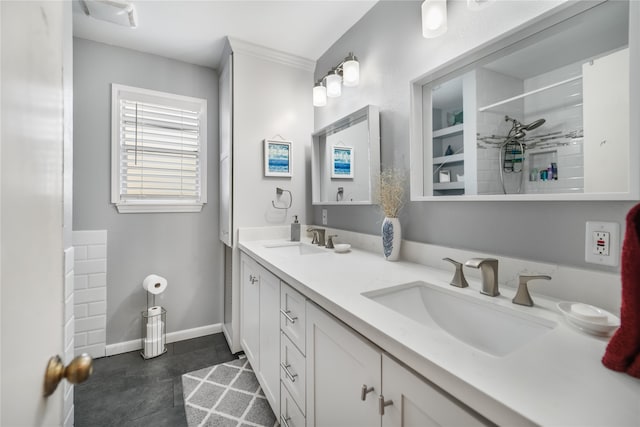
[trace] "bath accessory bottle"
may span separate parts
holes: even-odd
[[[291,225],[291,241],[300,241],[300,223],[298,222],[297,215],[294,215],[294,221]]]

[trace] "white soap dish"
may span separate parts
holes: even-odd
[[[616,316],[602,309],[586,304],[574,302],[558,302],[557,307],[564,316],[568,323],[582,331],[593,335],[602,336],[610,336],[620,325],[620,319]]]
[[[573,315],[583,320],[595,322],[600,323],[606,323],[608,315],[605,311],[597,307],[588,304],[580,303],[571,303],[570,310]]]
[[[346,244],[342,243],[344,244],[335,244],[334,246],[335,252],[340,253],[345,253],[350,251],[351,246],[350,244]]]

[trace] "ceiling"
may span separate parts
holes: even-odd
[[[255,1],[235,0],[230,1],[208,0],[133,0],[138,16],[138,27],[133,29],[86,16],[77,0],[73,0],[73,35],[77,37],[158,55],[217,69],[224,44],[224,37],[228,36],[312,60],[316,60],[375,4],[377,0],[297,0],[277,1],[259,0]]]

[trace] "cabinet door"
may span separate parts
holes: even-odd
[[[223,63],[219,77],[219,145],[220,149],[219,162],[220,167],[219,172],[220,183],[219,204],[219,218],[220,240],[228,246],[233,246],[232,235],[232,148],[233,123],[232,106],[233,100],[232,94],[233,60],[232,55],[229,55]]]
[[[311,303],[307,301],[307,425],[319,427],[360,426],[372,427],[381,425],[381,419],[378,410],[378,398],[381,388],[381,355],[378,350],[332,317]],[[365,394],[365,400],[361,399],[362,387],[373,387],[373,391]]]
[[[266,396],[274,411],[278,415],[280,408],[280,312],[280,280],[271,273],[262,267],[258,265],[260,290],[259,325],[260,331],[259,366],[254,367],[260,383]]]
[[[258,264],[246,255],[241,253],[241,305],[240,309],[241,315],[240,323],[241,335],[240,339],[242,347],[250,363],[255,369],[259,369],[260,321],[259,317],[260,299],[259,276],[257,270]]]
[[[624,153],[629,153],[630,130],[629,119],[629,52],[628,48],[583,64],[583,112],[584,134],[584,193],[599,193],[628,191],[629,175],[629,163]]]
[[[445,394],[433,385],[420,378],[384,354],[382,360],[382,372],[383,394],[385,400],[394,402],[389,406],[385,407],[385,412],[382,418],[382,427],[419,427],[442,426],[473,426],[492,425],[482,418],[458,401]]]

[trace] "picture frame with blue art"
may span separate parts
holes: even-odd
[[[331,179],[351,179],[355,177],[354,164],[354,147],[338,146],[336,145],[331,147]]]
[[[292,143],[291,141],[278,140],[272,140],[264,139],[264,173],[265,177],[292,177],[291,159]]]

